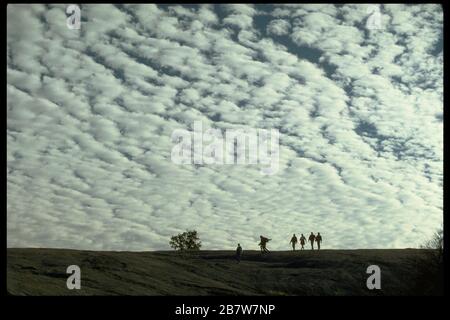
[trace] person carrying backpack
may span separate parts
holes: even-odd
[[[259,246],[260,244],[261,252],[264,253],[269,252],[267,248],[266,247],[267,241],[268,243],[271,239],[268,238],[261,235],[260,236],[260,241]]]

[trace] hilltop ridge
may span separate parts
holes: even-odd
[[[419,280],[421,267],[426,263],[429,250],[415,249],[345,250],[297,251],[276,251],[263,255],[258,251],[244,251],[241,263],[234,261],[234,251],[202,251],[185,254],[171,251],[131,252],[84,251],[61,249],[11,249],[7,250],[7,289],[9,294],[16,295],[407,295],[426,294],[418,286],[423,279]],[[378,265],[381,270],[381,290],[367,290],[366,281],[369,276],[366,272],[368,265]],[[67,290],[66,281],[69,276],[66,271],[68,265],[78,265],[81,270],[81,290]]]

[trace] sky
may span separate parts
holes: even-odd
[[[80,5],[81,29],[68,28],[66,5],[9,5],[7,9],[7,247],[46,247],[94,250],[168,250],[170,237],[189,229],[197,229],[204,249],[233,250],[238,242],[246,249],[258,249],[259,235],[270,237],[269,250],[288,250],[291,234],[322,233],[323,249],[392,248],[419,247],[443,222],[443,13],[439,4],[408,5],[385,4],[376,9],[362,4],[342,5],[320,4],[274,5]],[[260,164],[175,164],[171,158],[174,130],[192,130],[195,120],[206,128],[279,130],[279,169],[271,175],[261,174]]]

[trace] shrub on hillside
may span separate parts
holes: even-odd
[[[417,265],[417,276],[415,280],[415,294],[420,295],[443,295],[444,291],[443,283],[444,281],[444,262],[443,264],[444,257],[443,252],[444,248],[443,233],[443,229],[441,228],[435,232],[431,239],[422,245],[420,249],[427,249],[426,258],[420,261]]]
[[[170,242],[170,246],[174,249],[180,251],[191,251],[200,250],[201,244],[197,231],[193,230],[189,230],[187,231],[182,233],[175,236],[172,236]]]

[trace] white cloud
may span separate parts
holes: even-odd
[[[273,34],[279,36],[287,35],[290,31],[291,26],[289,22],[285,20],[279,19],[275,19],[277,20],[272,20],[267,27],[267,31],[269,34]]]
[[[271,249],[286,249],[289,236],[293,233],[321,232],[327,248],[386,247],[411,247],[419,245],[442,222],[443,148],[443,54],[437,50],[442,32],[442,10],[436,5],[403,6],[386,4],[381,8],[386,29],[375,32],[365,31],[366,5],[344,5],[299,4],[263,7],[246,5],[185,7],[178,5],[83,5],[81,31],[68,30],[64,5],[8,5],[7,65],[7,153],[8,169],[7,210],[8,246],[55,247],[108,250],[134,250],[167,249],[170,235],[192,227],[197,229],[206,249],[230,249],[239,241],[246,249],[256,248],[259,234],[271,236]],[[258,166],[226,165],[176,165],[170,161],[173,129],[189,129],[198,120],[222,130],[246,127],[280,130],[280,165],[277,175],[261,176]],[[282,41],[270,35],[285,36]]]

